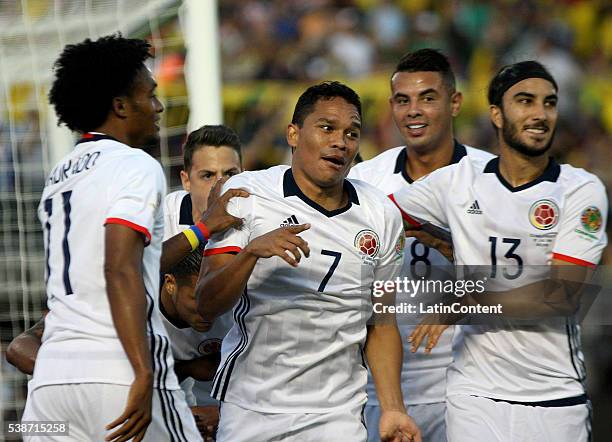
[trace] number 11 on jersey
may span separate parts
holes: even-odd
[[[61,194],[62,200],[64,220],[63,221],[63,238],[61,241],[63,260],[63,282],[66,295],[72,295],[73,292],[69,275],[70,259],[70,253],[68,241],[68,235],[71,225],[70,215],[71,211],[71,206],[70,202],[72,191],[66,191]],[[52,240],[51,235],[53,208],[53,200],[50,198],[44,201],[44,209],[48,217],[45,226],[47,235],[46,248],[46,268],[47,272],[46,279],[48,281],[51,274],[50,263],[49,263]],[[54,244],[58,243],[54,238]]]

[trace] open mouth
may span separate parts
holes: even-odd
[[[322,159],[333,164],[334,165],[338,167],[344,166],[345,162],[344,158],[336,156],[325,156],[327,157],[322,157]]]
[[[405,126],[407,131],[407,135],[411,137],[419,137],[425,135],[427,126],[429,126],[425,123],[419,122],[413,122],[415,123],[408,124]]]
[[[549,131],[548,127],[544,126],[539,126],[535,127],[531,126],[533,127],[525,127],[525,131],[532,134],[538,135],[542,135],[548,132]]]

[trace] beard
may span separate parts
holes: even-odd
[[[539,148],[530,146],[521,141],[518,134],[519,132],[518,128],[503,116],[502,138],[507,145],[518,152],[526,156],[533,157],[537,157],[543,155],[551,148],[555,133],[555,129],[552,132],[549,140],[545,146]],[[548,125],[544,123],[539,127],[544,127],[548,129]]]
[[[142,146],[140,147],[144,150],[151,150],[158,149],[160,146],[160,136],[157,134],[153,135],[151,135],[143,139]]]

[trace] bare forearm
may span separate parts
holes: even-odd
[[[119,338],[136,375],[152,375],[151,359],[146,332],[146,314],[147,304],[145,294],[145,288],[140,270],[131,268],[115,269],[106,269],[107,291],[113,321]]]
[[[192,247],[186,236],[182,232],[162,242],[162,252],[160,262],[160,271],[162,274],[167,272],[190,253],[192,251]]]
[[[175,361],[175,372],[180,382],[189,377],[199,381],[212,381],[220,362],[220,353],[216,351],[216,353],[204,356],[191,360],[184,361],[178,360]]]
[[[383,411],[405,411],[400,382],[401,369],[403,358],[403,353],[401,339],[399,332],[395,324],[385,324],[381,325],[368,326],[368,335],[366,343],[365,351],[368,362],[374,381],[379,402]]]
[[[206,263],[206,258],[202,266],[199,280],[196,289],[196,298],[198,301],[198,312],[207,320],[212,321],[220,315],[231,309],[237,302],[244,291],[248,280],[254,268],[258,258],[243,249],[226,265],[218,269],[208,269]]]
[[[578,309],[580,300],[581,284],[566,281],[546,280],[503,292],[489,292],[473,296],[472,303],[477,303],[483,305],[501,305],[503,316],[516,319],[533,319],[565,316],[572,315]]]
[[[32,375],[33,373],[36,357],[41,344],[39,339],[37,337],[27,334],[21,334],[12,341],[9,345],[6,352],[6,358],[8,362],[14,366],[24,374]]]
[[[36,324],[13,339],[9,345],[6,352],[6,357],[7,361],[19,369],[22,373],[30,375],[33,373],[36,357],[42,341],[42,337],[44,330],[44,322],[47,314],[46,312]]]

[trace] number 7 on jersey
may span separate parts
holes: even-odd
[[[342,255],[340,252],[338,252],[327,250],[322,250],[321,253],[322,255],[329,256],[335,258],[329,269],[327,273],[319,285],[318,292],[323,292],[327,284],[332,276],[338,265]]]

